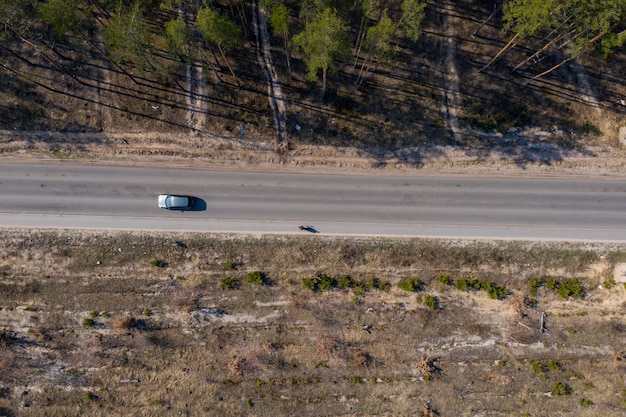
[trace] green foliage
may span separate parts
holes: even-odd
[[[29,312],[33,312],[37,311],[37,308],[34,306],[31,305],[26,307],[22,310]]]
[[[371,277],[367,279],[364,286],[370,289],[376,289],[384,292],[388,292],[390,290],[391,286],[390,282],[382,281],[376,277]]]
[[[254,405],[253,400],[251,399],[247,399],[246,401],[246,405],[249,407],[253,407]]]
[[[306,23],[304,30],[293,37],[292,44],[295,49],[302,51],[307,69],[306,78],[310,81],[316,81],[318,78],[317,72],[321,70],[323,75],[323,88],[325,90],[326,74],[334,70],[336,60],[348,55],[350,48],[347,36],[348,29],[338,16],[336,10],[327,8]]]
[[[289,11],[286,6],[282,5],[271,5],[271,12],[269,18],[269,23],[271,28],[274,35],[282,35],[287,33],[288,29],[288,25]]]
[[[43,20],[51,25],[53,36],[57,39],[61,39],[71,32],[79,32],[87,29],[89,25],[89,18],[79,6],[77,0],[47,0],[49,1],[37,3],[37,10],[40,16]]]
[[[107,311],[103,311],[102,313],[102,317],[107,318],[111,317],[110,316],[110,313]]]
[[[531,365],[531,369],[533,373],[538,374],[543,373],[544,371],[544,365],[539,362],[532,362]]]
[[[399,288],[405,291],[411,292],[415,292],[419,290],[421,288],[422,284],[419,279],[415,278],[407,278],[402,280],[397,284]]]
[[[548,363],[548,369],[553,372],[556,372],[561,370],[561,366],[558,362],[552,361]]]
[[[82,400],[84,404],[88,404],[95,398],[93,394],[90,392],[85,392],[83,395]]]
[[[391,42],[393,38],[393,33],[396,27],[393,21],[388,16],[383,16],[375,25],[368,28],[363,45],[364,49],[368,51],[368,55],[371,54],[384,61],[391,51]]]
[[[451,278],[447,275],[443,274],[438,276],[438,282],[439,282],[444,285],[451,285],[452,283]]]
[[[116,62],[129,64],[138,69],[144,69],[146,64],[146,54],[152,47],[153,42],[148,23],[144,17],[141,9],[139,3],[135,3],[133,6],[126,9],[121,9],[119,13],[112,16],[108,21],[105,30],[105,44],[111,51],[112,57]]]
[[[337,280],[337,287],[340,288],[351,288],[355,286],[355,281],[348,275],[341,275]]]
[[[317,277],[318,281],[318,285],[319,289],[323,291],[327,291],[335,287],[336,285],[336,280],[328,275],[323,273],[319,273]]]
[[[354,384],[361,384],[363,382],[361,377],[357,376],[352,376],[354,377],[350,377],[349,380],[351,382]]]
[[[220,282],[220,288],[224,290],[232,290],[237,289],[240,287],[240,283],[237,279],[230,277],[224,277]]]
[[[90,311],[88,314],[88,315],[90,318],[94,318],[98,315],[97,311]]]
[[[458,290],[463,291],[473,290],[477,290],[481,289],[481,284],[478,280],[474,279],[467,279],[463,278],[456,281],[455,285]]]
[[[250,283],[256,285],[263,285],[266,283],[267,279],[266,275],[263,272],[259,271],[252,271],[254,272],[249,272],[246,276],[246,280]]]
[[[571,393],[571,388],[566,384],[562,382],[555,382],[552,388],[552,393],[555,395],[567,395]]]
[[[157,258],[153,258],[150,262],[150,265],[154,267],[160,268],[164,268],[167,266],[167,262]]]
[[[432,310],[437,310],[439,306],[439,302],[436,296],[426,295],[423,300],[423,304],[427,307]]]
[[[314,292],[318,290],[318,287],[316,278],[312,277],[306,277],[302,279],[302,281],[303,287],[310,290]]]
[[[197,22],[198,28],[204,40],[208,42],[217,44],[220,47],[225,49],[239,45],[241,41],[242,35],[241,29],[233,22],[229,18],[222,16],[219,12],[208,7],[202,7],[198,10],[197,17]]]
[[[604,288],[608,290],[612,289],[616,284],[616,281],[612,278],[607,278],[603,283]]]
[[[94,320],[91,318],[84,318],[82,321],[82,327],[86,328],[93,327],[95,324]]]
[[[227,270],[235,270],[237,269],[236,264],[232,261],[228,261],[224,263],[224,268]]]
[[[562,298],[574,297],[578,298],[582,298],[585,294],[584,289],[580,281],[576,279],[567,279],[562,283],[558,286],[557,291]]]
[[[548,278],[546,282],[546,287],[549,289],[554,289],[558,288],[558,281],[557,281],[553,278]]]
[[[543,279],[541,278],[535,277],[537,278],[532,278],[529,285],[530,285],[531,291],[530,291],[532,296],[536,297],[538,293],[538,289],[542,284],[543,286]]]
[[[143,314],[142,312],[143,316],[149,317],[152,316],[153,313],[152,310],[148,309],[144,309]]]
[[[426,2],[419,0],[403,0],[401,8],[402,8],[402,15],[400,21],[400,25],[404,32],[406,38],[414,42],[418,40],[421,32],[421,24],[425,16],[424,10],[426,6]]]
[[[579,404],[583,407],[588,407],[594,405],[593,401],[592,401],[588,399],[580,398],[579,400]]]
[[[190,31],[187,25],[183,19],[180,17],[176,19],[170,20],[164,23],[165,33],[169,52],[174,55],[181,57],[184,57],[188,55],[188,47],[190,39]]]

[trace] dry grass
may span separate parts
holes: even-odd
[[[606,251],[626,252],[625,247],[517,243],[452,242],[412,239],[310,239],[200,235],[70,233],[5,231],[0,251],[5,267],[0,285],[0,328],[6,329],[0,347],[0,409],[19,416],[26,400],[29,416],[190,414],[214,416],[273,415],[348,415],[461,415],[469,406],[478,414],[550,413],[577,406],[578,395],[607,406],[602,415],[617,416],[623,409],[620,400],[605,393],[620,386],[623,369],[623,346],[615,335],[622,331],[621,286],[608,290],[595,289],[604,278],[593,267]],[[555,293],[541,291],[537,297],[541,310],[527,303],[528,277],[553,275],[561,261],[560,279],[574,276],[588,284],[589,293],[584,300],[561,300]],[[393,284],[389,293],[368,289],[354,302],[354,287],[313,293],[302,287],[301,278],[321,272],[336,277],[346,274],[361,282],[372,276]],[[507,300],[491,300],[482,292],[461,292],[437,281],[442,273],[454,279],[469,276],[507,286],[513,293]],[[432,312],[395,284],[408,276],[419,276],[427,292],[436,295],[444,308]],[[226,261],[237,259],[237,270],[228,271],[242,283],[239,288],[226,291],[219,288]],[[564,363],[562,372],[546,372],[546,381],[530,371],[532,360]],[[567,379],[575,395],[546,399],[541,396],[558,380]],[[247,272],[263,269],[273,279],[273,286],[256,286],[244,280]],[[157,271],[148,264],[156,256],[169,264]],[[547,311],[547,331],[539,332],[539,316]],[[84,329],[80,322],[93,311],[94,326]]]

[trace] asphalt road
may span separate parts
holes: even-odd
[[[322,234],[358,234],[511,239],[592,240],[626,242],[626,180],[621,179],[539,178],[511,178],[472,176],[415,175],[408,176],[338,175],[163,169],[73,165],[66,163],[15,164],[3,162],[0,166],[0,227],[48,227],[243,232],[308,233],[299,231],[297,225],[311,225]],[[182,212],[159,209],[155,201],[160,193],[190,194],[200,199],[196,210]]]

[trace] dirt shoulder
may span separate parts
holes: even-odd
[[[425,146],[386,151],[362,149],[350,147],[318,146],[293,143],[285,156],[279,155],[270,143],[264,141],[244,140],[224,134],[200,135],[148,133],[110,134],[79,134],[40,132],[5,132],[0,132],[0,154],[4,159],[19,160],[45,159],[71,160],[78,163],[152,165],[204,169],[241,169],[287,171],[322,171],[358,174],[417,174],[421,172],[434,173],[503,175],[626,176],[626,150],[604,147],[581,147],[577,149],[564,149],[542,141],[533,142],[505,141],[490,148],[431,147]]]

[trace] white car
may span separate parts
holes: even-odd
[[[193,206],[194,197],[187,196],[163,194],[158,196],[158,206],[161,208],[173,210],[178,210],[191,209]]]

